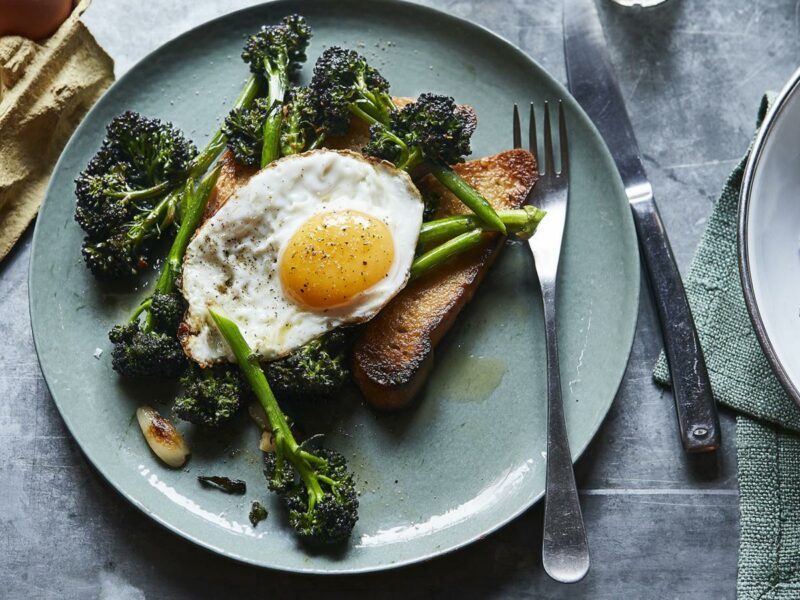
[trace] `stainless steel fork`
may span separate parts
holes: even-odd
[[[533,254],[542,294],[547,354],[547,384],[548,396],[546,485],[542,558],[545,571],[555,580],[566,583],[578,582],[587,574],[590,564],[588,544],[574,476],[562,398],[556,324],[556,289],[558,265],[566,219],[568,199],[569,159],[567,129],[563,105],[558,101],[558,128],[560,155],[560,171],[556,171],[549,103],[544,104],[543,160],[539,162],[534,105],[530,105],[529,149],[536,158],[541,173],[533,194],[536,205],[547,213],[528,243]],[[522,146],[519,112],[515,104],[513,115],[513,136],[515,149]]]

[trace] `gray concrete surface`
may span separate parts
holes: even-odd
[[[660,347],[658,328],[646,288],[643,292],[635,345],[624,383],[609,417],[577,469],[592,551],[593,569],[581,584],[565,588],[548,580],[539,563],[541,508],[537,507],[497,533],[464,550],[429,563],[385,574],[327,579],[304,578],[251,568],[212,555],[160,528],[124,500],[92,470],[65,429],[42,380],[30,334],[27,295],[30,231],[0,267],[0,510],[0,598],[104,598],[138,599],[343,597],[578,598],[599,599],[734,598],[738,530],[733,417],[723,413],[724,449],[714,459],[690,460],[679,449],[671,396],[653,385],[649,372]],[[719,188],[748,143],[759,98],[765,89],[778,89],[797,65],[800,3],[793,0],[673,0],[651,11],[628,10],[598,0],[621,83],[681,269],[688,265]],[[116,61],[118,76],[153,48],[189,28],[249,1],[155,0],[145,3],[96,0],[85,20]],[[430,4],[490,27],[523,48],[558,77],[564,80],[559,0],[425,0]]]

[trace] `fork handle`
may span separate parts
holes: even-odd
[[[702,350],[684,288],[664,227],[654,200],[649,198],[631,203],[636,228],[645,264],[660,320],[663,339],[672,379],[672,385],[682,443],[686,452],[695,453],[716,450],[720,444],[720,428],[718,415]]]
[[[589,570],[590,561],[587,537],[578,496],[567,432],[562,397],[555,313],[555,281],[542,282],[546,347],[547,351],[547,388],[548,396],[546,481],[542,557],[544,569],[555,580],[565,583],[573,583],[581,580]]]

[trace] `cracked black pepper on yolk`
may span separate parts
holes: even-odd
[[[367,214],[352,210],[318,213],[303,223],[290,239],[281,257],[280,278],[284,289],[296,302],[314,309],[324,309],[345,304],[387,276],[394,259],[394,244],[390,230],[383,221]]]

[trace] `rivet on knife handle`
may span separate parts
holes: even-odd
[[[720,444],[720,429],[717,411],[704,358],[679,272],[677,267],[655,203],[651,198],[631,203],[636,228],[661,324],[663,339],[672,377],[672,385],[681,439],[685,450],[692,453],[716,450]]]

